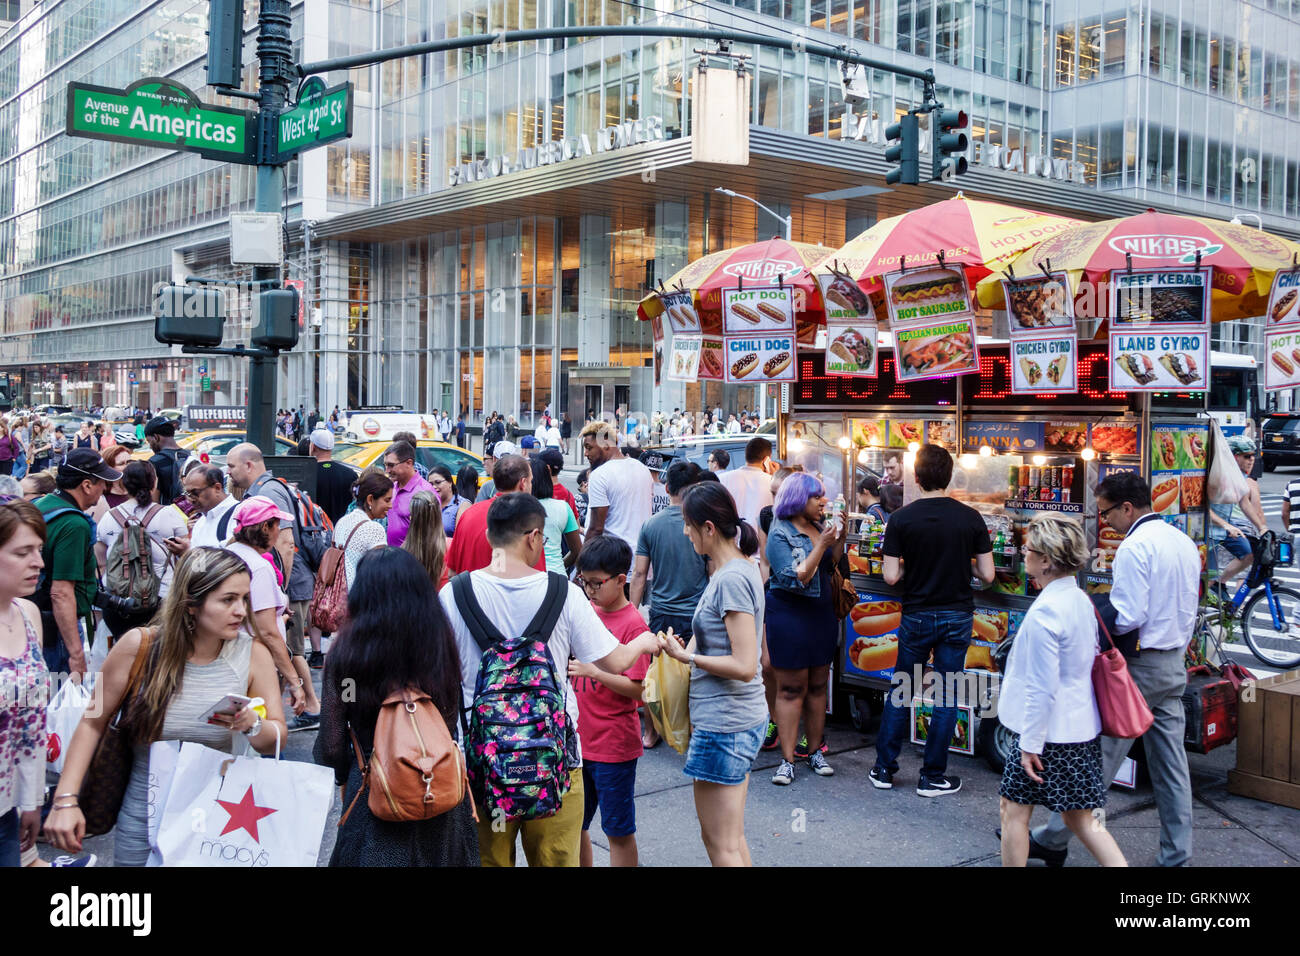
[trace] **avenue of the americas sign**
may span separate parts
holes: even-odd
[[[172,81],[160,78],[146,78],[120,90],[78,83],[68,83],[66,132],[70,135],[195,152],[209,159],[246,163],[256,163],[254,114],[246,111],[203,103],[188,89]]]

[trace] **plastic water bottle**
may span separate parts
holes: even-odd
[[[846,502],[842,493],[837,495],[832,505],[832,520],[837,534],[843,527],[844,515],[846,508]]]

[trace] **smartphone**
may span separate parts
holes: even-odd
[[[216,715],[231,716],[237,713],[252,702],[252,698],[234,693],[226,695],[211,706],[199,719],[208,723],[213,723],[212,718]]]

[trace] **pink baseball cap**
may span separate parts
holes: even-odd
[[[232,515],[232,524],[236,530],[264,523],[272,518],[277,518],[282,521],[294,521],[293,515],[280,509],[274,501],[264,496],[252,496],[242,500],[235,508]]]

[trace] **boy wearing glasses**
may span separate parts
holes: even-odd
[[[1209,513],[1210,525],[1208,538],[1212,553],[1217,553],[1217,546],[1221,546],[1233,556],[1233,560],[1222,568],[1212,586],[1221,599],[1227,599],[1231,595],[1230,582],[1251,565],[1253,558],[1252,546],[1245,535],[1252,526],[1256,534],[1262,534],[1267,528],[1267,521],[1263,513],[1258,483],[1249,476],[1256,458],[1254,441],[1239,434],[1228,439],[1228,444],[1249,488],[1249,492],[1236,504],[1211,504]],[[1287,523],[1289,508],[1289,490],[1283,505],[1283,522]]]
[[[580,857],[582,867],[594,865],[589,828],[598,807],[610,848],[610,865],[636,867],[638,859],[635,831],[634,791],[637,761],[643,752],[640,722],[637,711],[650,658],[643,654],[622,674],[607,672],[593,664],[571,659],[567,668],[579,704],[579,733],[583,749],[584,811]],[[631,548],[620,538],[605,534],[590,540],[577,557],[584,590],[601,624],[625,646],[650,633],[638,611],[625,597],[626,569],[632,561]]]

